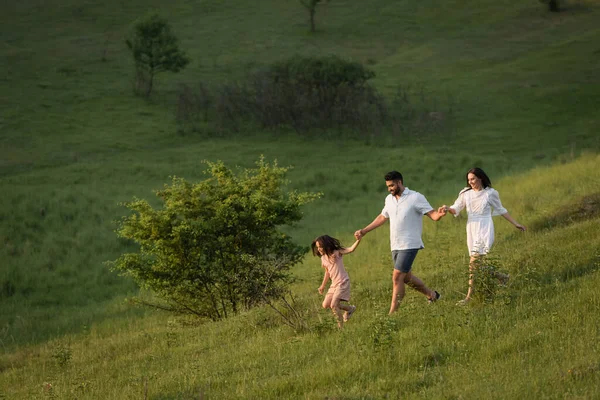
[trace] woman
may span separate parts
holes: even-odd
[[[466,174],[467,186],[460,193],[454,204],[449,207],[445,205],[440,207],[440,211],[446,211],[457,217],[463,208],[466,208],[468,219],[466,227],[467,235],[467,241],[470,257],[469,271],[470,271],[468,292],[465,299],[458,304],[465,304],[469,302],[473,293],[473,274],[478,263],[479,258],[488,254],[494,241],[494,227],[492,216],[500,215],[510,222],[519,230],[525,231],[526,227],[514,220],[502,205],[497,191],[493,189],[489,178],[481,168],[472,168]],[[496,273],[498,279],[504,283],[508,280],[508,275]]]

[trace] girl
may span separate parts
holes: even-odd
[[[361,240],[357,240],[351,247],[347,248],[341,246],[339,240],[324,234],[315,239],[311,244],[313,255],[321,257],[321,265],[325,269],[324,276],[321,286],[317,289],[322,295],[328,281],[331,279],[331,284],[322,304],[323,308],[331,308],[338,323],[338,327],[341,329],[355,311],[356,307],[347,303],[350,299],[350,281],[349,276],[344,267],[342,256],[349,253],[353,252]]]
[[[526,228],[511,217],[507,210],[501,204],[498,192],[492,188],[491,181],[481,168],[472,168],[466,174],[467,186],[460,193],[454,204],[450,207],[442,206],[440,210],[447,211],[457,217],[462,209],[466,207],[468,218],[466,227],[467,235],[467,244],[470,255],[469,271],[470,271],[468,292],[465,299],[458,303],[462,305],[469,302],[473,293],[473,273],[478,264],[479,258],[486,255],[490,250],[494,241],[494,227],[492,216],[501,215],[518,229],[525,232]],[[497,273],[497,278],[505,284],[509,277],[505,274]]]

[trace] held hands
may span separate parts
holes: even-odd
[[[364,232],[363,234],[362,229],[358,229],[360,230],[355,231],[354,236],[356,239],[357,240],[361,240],[364,236]]]
[[[448,208],[447,205],[442,205],[444,206],[439,207],[437,211],[437,212],[443,216],[448,212]]]

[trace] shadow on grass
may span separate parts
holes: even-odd
[[[575,202],[560,207],[552,213],[551,217],[535,221],[528,227],[532,231],[539,231],[567,226],[574,223],[600,217],[600,192],[582,197]]]
[[[516,277],[515,282],[519,282],[512,288],[515,289],[536,288],[540,289],[546,287],[557,281],[565,282],[592,274],[600,270],[600,252],[595,253],[577,263],[571,263],[563,265],[556,265],[549,271],[540,271],[534,268],[527,268]]]
[[[555,273],[544,276],[542,282],[544,283],[548,283],[553,280],[557,279],[564,282],[587,275],[595,272],[600,269],[600,253],[596,254],[595,258],[590,259],[586,262],[575,265],[566,265],[559,269],[557,269]]]

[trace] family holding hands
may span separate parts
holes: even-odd
[[[425,215],[437,222],[448,213],[457,217],[464,208],[467,213],[467,245],[470,255],[469,274],[469,285],[467,295],[459,304],[467,304],[473,295],[473,275],[478,264],[478,260],[489,252],[494,241],[494,231],[493,216],[501,215],[518,229],[525,232],[526,228],[511,217],[507,210],[501,204],[498,192],[492,188],[490,179],[481,168],[471,168],[466,175],[467,187],[461,190],[454,204],[448,207],[444,205],[435,210],[423,195],[404,186],[402,175],[396,171],[388,172],[384,178],[389,193],[382,211],[370,224],[354,233],[356,241],[351,247],[343,247],[338,240],[327,235],[320,236],[312,242],[312,253],[321,258],[321,264],[325,271],[322,283],[318,290],[323,295],[327,282],[332,281],[322,304],[323,308],[331,308],[341,329],[357,308],[349,303],[350,297],[350,279],[342,261],[343,255],[351,253],[356,249],[364,235],[390,221],[390,243],[394,268],[392,278],[393,286],[391,303],[389,313],[394,313],[404,297],[406,284],[427,297],[427,301],[432,303],[440,299],[440,293],[427,287],[424,282],[412,273],[412,266],[419,250],[425,247],[422,238],[423,216]],[[508,279],[508,275],[496,273],[498,279],[505,283]]]

